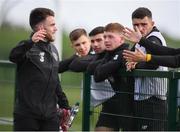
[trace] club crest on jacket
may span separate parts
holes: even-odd
[[[44,57],[45,53],[44,52],[40,52],[39,54],[40,60],[40,62],[44,62]]]
[[[117,54],[116,54],[113,59],[113,60],[117,60],[119,55]]]

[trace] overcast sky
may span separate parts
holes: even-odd
[[[153,18],[158,28],[162,31],[176,38],[180,38],[180,0],[0,0],[0,7],[3,3],[3,1],[7,1],[8,4],[2,7],[7,9],[10,4],[14,2],[17,5],[13,5],[11,9],[7,14],[6,19],[14,24],[22,25],[29,28],[28,18],[29,20],[29,14],[32,9],[36,7],[47,7],[53,9],[56,13],[58,20],[58,24],[61,28],[65,29],[69,32],[75,28],[82,27],[86,28],[88,32],[96,26],[105,25],[111,22],[118,22],[128,27],[132,28],[131,21],[131,13],[137,8],[141,6],[147,7],[151,10],[153,14]]]

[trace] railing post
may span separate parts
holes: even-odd
[[[176,117],[177,109],[177,95],[178,79],[176,78],[170,78],[169,81],[169,86],[168,101],[168,130],[175,131],[176,129],[176,121],[177,115]]]
[[[84,73],[83,82],[83,105],[82,120],[82,131],[89,131],[90,129],[90,82],[91,78],[89,74],[88,73]]]

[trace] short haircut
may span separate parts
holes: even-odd
[[[71,41],[71,42],[75,41],[81,37],[83,35],[87,36],[87,33],[85,29],[81,28],[78,28],[70,32],[69,37]]]
[[[32,10],[30,14],[29,21],[31,27],[34,31],[36,25],[41,22],[45,20],[48,16],[54,16],[54,12],[50,9],[46,8],[36,8]]]
[[[105,26],[105,31],[108,32],[113,32],[122,33],[124,29],[124,26],[118,23],[110,23]]]
[[[140,7],[136,9],[132,14],[132,19],[137,18],[138,19],[142,19],[147,16],[148,18],[152,18],[152,14],[150,10],[148,8],[144,7]]]
[[[104,27],[103,26],[99,26],[97,27],[96,27],[92,30],[91,31],[89,34],[89,36],[94,36],[101,33],[104,33]]]

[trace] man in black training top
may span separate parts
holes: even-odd
[[[106,47],[106,51],[107,51],[104,57],[101,61],[97,61],[93,62],[94,64],[90,70],[88,66],[88,71],[90,71],[94,68],[94,78],[96,82],[100,82],[106,79],[109,81],[115,93],[115,95],[109,99],[104,103],[103,104],[102,111],[100,114],[99,119],[96,126],[97,126],[99,130],[113,131],[126,130],[132,130],[131,128],[132,124],[131,123],[131,119],[126,116],[128,116],[132,115],[132,95],[133,89],[131,89],[128,85],[128,79],[124,77],[121,77],[119,71],[120,69],[125,68],[125,66],[123,58],[122,53],[124,49],[128,49],[128,45],[124,43],[124,39],[122,35],[123,30],[124,28],[121,24],[117,23],[110,23],[105,26],[104,39],[104,43]]]
[[[30,12],[30,25],[33,30],[37,34],[34,34],[36,39],[32,41],[31,39],[22,41],[11,51],[9,59],[13,62],[17,64],[16,77],[16,95],[15,99],[14,120],[14,130],[17,131],[23,130],[21,131],[59,131],[59,118],[57,114],[57,104],[59,104],[59,107],[68,109],[69,107],[67,99],[61,88],[59,79],[58,75],[59,59],[57,50],[51,42],[53,42],[55,38],[55,33],[57,30],[54,17],[54,13],[52,10],[45,8],[36,8]],[[39,37],[37,32],[41,32]]]

